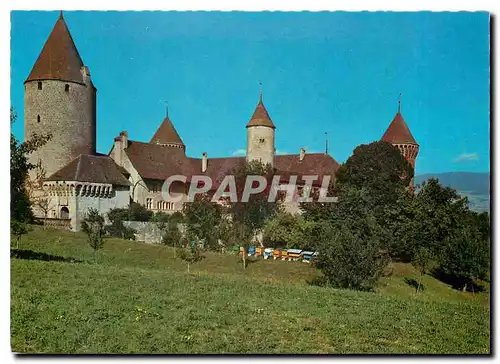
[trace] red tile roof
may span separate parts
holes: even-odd
[[[221,183],[225,176],[233,170],[240,162],[244,161],[246,157],[208,158],[206,171],[202,173],[202,159],[187,157],[182,149],[168,146],[134,141],[129,142],[126,152],[134,167],[143,178],[163,180],[173,175],[185,175],[188,182],[193,175],[208,175],[211,179],[215,188]],[[299,161],[299,155],[281,155],[275,156],[275,164],[276,174],[282,175],[287,181],[290,175],[297,175],[299,183],[302,175],[318,175],[319,184],[325,174],[333,176],[339,165],[331,156],[323,153],[315,153],[313,154],[306,154],[303,160]]]
[[[163,120],[163,121],[151,139],[150,143],[161,144],[169,144],[180,145],[185,146],[181,139],[171,121],[168,116]]]
[[[94,155],[80,155],[58,171],[57,171],[46,179],[48,181],[75,181],[82,182],[105,183],[109,183],[115,185],[120,185],[127,186],[131,184],[123,174],[123,169],[114,162],[115,161],[108,156]]]
[[[413,144],[418,145],[411,133],[408,127],[401,114],[398,112],[395,116],[391,123],[382,137],[382,141],[384,141],[395,144]]]
[[[81,70],[83,63],[65,22],[62,13],[54,26],[45,44],[26,81],[54,79],[56,80],[69,81],[80,83],[84,82]]]
[[[246,126],[247,128],[251,126],[266,126],[275,129],[275,127],[262,101],[262,96],[249,122]]]

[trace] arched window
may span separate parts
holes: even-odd
[[[41,119],[40,115],[37,115],[37,121],[38,123],[42,120]]]
[[[42,83],[40,80],[38,83],[38,90],[42,90]]]
[[[69,92],[69,84],[65,84],[65,92]]]
[[[69,211],[67,207],[65,206],[64,205],[61,209],[60,216],[61,219],[69,219]]]

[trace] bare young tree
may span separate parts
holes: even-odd
[[[47,218],[48,214],[52,207],[52,202],[47,190],[44,186],[43,183],[46,177],[46,172],[45,168],[41,165],[41,161],[32,169],[32,174],[27,176],[25,183],[25,187],[29,198],[34,208],[42,213],[44,218]]]

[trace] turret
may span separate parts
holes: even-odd
[[[419,151],[419,146],[418,144],[412,135],[401,113],[401,104],[399,100],[398,105],[398,111],[382,137],[382,141],[388,142],[399,149],[400,151],[412,166],[415,170],[416,159]],[[413,179],[411,183],[413,184]]]
[[[181,148],[185,153],[185,146],[175,128],[172,122],[169,117],[168,108],[167,106],[166,113],[166,117],[160,125],[151,139],[149,143],[155,144],[164,145],[176,148]]]
[[[59,17],[29,75],[24,84],[25,88],[24,107],[25,139],[29,139],[33,134],[52,134],[51,140],[30,156],[30,162],[35,164],[40,161],[48,176],[60,169],[81,154],[95,154],[96,148],[96,89],[91,81],[89,69],[83,63],[61,12]]]
[[[274,167],[275,145],[275,127],[262,101],[262,93],[261,91],[259,102],[249,122],[246,126],[247,130],[247,151],[246,155],[247,161],[257,160],[265,164],[269,164]]]

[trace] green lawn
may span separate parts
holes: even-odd
[[[489,297],[487,293],[461,293],[429,276],[424,279],[425,292],[417,294],[403,279],[417,277],[410,265],[394,264],[394,275],[383,279],[376,292],[358,292],[310,286],[307,282],[315,276],[315,270],[306,263],[257,260],[243,271],[236,256],[207,253],[206,259],[191,266],[191,274],[187,274],[185,262],[175,258],[172,249],[116,239],[107,239],[97,264],[83,234],[36,228],[21,241],[21,248],[39,253],[35,259],[11,258],[11,345],[13,351],[31,353],[443,353],[490,353]]]

